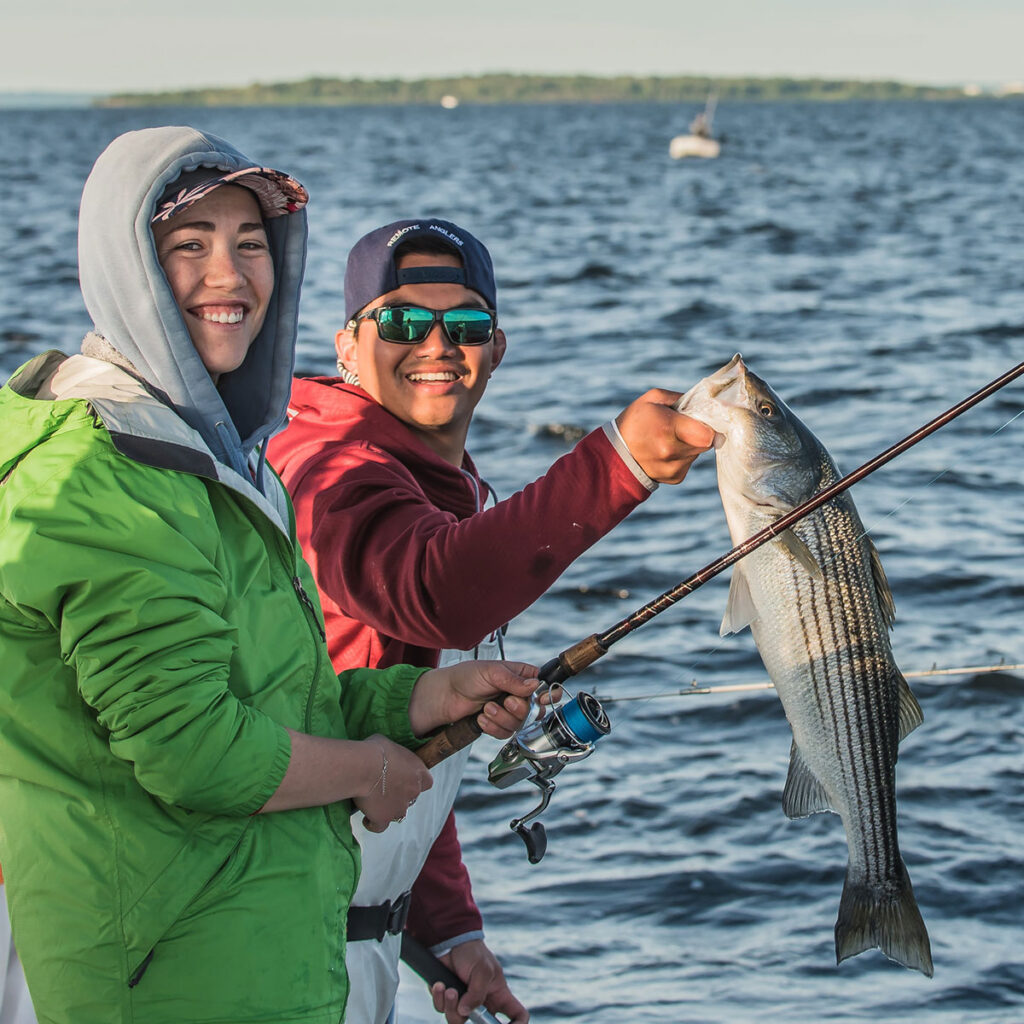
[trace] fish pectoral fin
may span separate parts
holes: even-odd
[[[739,633],[757,619],[758,615],[750,591],[748,580],[741,566],[736,564],[733,570],[726,607],[720,629],[720,636],[725,636],[731,633]]]
[[[823,575],[821,567],[809,548],[796,534],[792,529],[785,529],[777,539],[783,548],[789,552],[812,576],[819,578]]]
[[[896,669],[896,683],[898,696],[899,732],[899,742],[923,722],[923,713],[919,703],[910,689],[909,685],[900,671]]]
[[[783,794],[783,811],[791,819],[806,817],[816,813],[827,812],[837,813],[831,803],[822,785],[805,760],[794,739],[791,748],[789,770]]]

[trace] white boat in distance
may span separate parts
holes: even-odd
[[[689,134],[674,137],[670,142],[669,149],[669,155],[674,159],[680,159],[688,157],[714,158],[719,156],[721,147],[719,142],[715,139]]]
[[[706,158],[714,158],[718,156],[721,148],[719,141],[713,138],[711,132],[714,112],[717,101],[715,94],[711,94],[708,98],[704,111],[696,115],[690,125],[690,134],[676,136],[671,139],[669,146],[669,156],[675,160],[689,157]]]

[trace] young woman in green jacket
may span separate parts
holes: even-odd
[[[263,456],[266,441],[284,422],[293,365],[299,291],[305,256],[305,189],[285,174],[257,166],[222,140],[188,128],[157,128],[121,135],[102,153],[85,185],[79,219],[80,281],[93,326],[79,354],[43,353],[21,368],[0,392],[0,750],[0,849],[14,934],[39,1019],[53,1024],[336,1023],[344,1016],[346,910],[359,873],[359,853],[348,824],[353,804],[376,831],[399,819],[432,780],[412,750],[431,729],[475,711],[488,734],[505,738],[521,720],[536,682],[532,666],[490,662],[427,671],[408,666],[334,674],[325,646],[316,588],[296,543],[290,502]]]

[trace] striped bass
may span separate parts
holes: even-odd
[[[866,535],[849,492],[843,492],[735,564],[721,633],[738,632],[749,625],[764,665],[779,694],[794,735],[782,809],[791,819],[831,810],[842,818],[850,855],[835,930],[836,963],[876,946],[897,963],[933,975],[929,940],[898,845],[895,778],[898,742],[922,721],[922,711],[894,660],[888,635],[895,616],[892,596],[875,546]],[[841,477],[826,448],[737,354],[729,364],[701,381],[677,402],[676,409],[714,428],[718,485],[733,543],[738,545]]]

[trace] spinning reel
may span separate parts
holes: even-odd
[[[529,862],[536,865],[546,852],[547,839],[543,824],[538,821],[528,828],[525,823],[541,814],[547,807],[555,788],[553,777],[567,765],[584,759],[594,752],[596,741],[610,732],[610,722],[599,700],[588,693],[581,692],[565,705],[558,704],[542,709],[534,694],[525,724],[504,745],[489,766],[488,779],[496,788],[505,789],[525,779],[541,790],[541,801],[531,812],[510,822],[510,828],[525,842]]]

